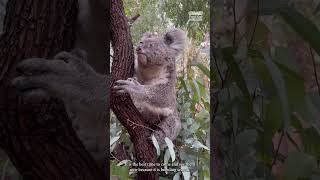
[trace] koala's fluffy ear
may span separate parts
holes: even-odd
[[[164,37],[164,42],[171,48],[176,51],[176,55],[177,54],[181,53],[184,49],[186,44],[187,39],[186,34],[183,30],[177,28],[173,28],[166,33]]]

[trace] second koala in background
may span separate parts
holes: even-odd
[[[126,80],[118,80],[114,88],[118,94],[129,93],[135,105],[144,118],[155,130],[154,135],[163,148],[165,145],[165,137],[174,140],[178,135],[181,129],[181,123],[177,109],[176,94],[176,83],[177,79],[176,70],[176,58],[184,49],[186,41],[186,35],[184,31],[175,28],[170,30],[162,37],[154,36],[148,33],[144,34],[136,50],[137,54],[137,58],[135,64],[135,78],[129,78]]]

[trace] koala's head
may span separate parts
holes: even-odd
[[[138,62],[140,66],[163,66],[170,63],[170,61],[174,60],[177,55],[182,52],[185,46],[186,38],[186,34],[183,30],[175,28],[170,30],[163,36],[165,37],[158,37],[153,35],[149,33],[145,33],[142,38],[136,50],[138,57]]]

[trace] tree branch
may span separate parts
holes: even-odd
[[[140,162],[155,163],[157,158],[155,149],[150,141],[148,140],[151,135],[151,131],[144,127],[149,127],[148,123],[144,120],[142,116],[136,108],[133,103],[128,94],[121,96],[116,96],[114,92],[111,89],[111,107],[118,119],[128,132],[130,136],[130,138],[134,145],[137,161]],[[112,88],[116,80],[122,79],[126,79],[133,76],[134,72],[134,53],[130,31],[127,19],[124,12],[122,0],[112,0],[111,19],[111,36],[113,49],[114,51],[112,69],[112,79],[111,88]],[[140,170],[137,174],[137,178],[140,180],[156,180],[159,178],[157,172],[140,172]],[[142,126],[131,126],[132,122],[133,122]],[[146,168],[144,167],[138,167],[141,168]]]

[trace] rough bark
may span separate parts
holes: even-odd
[[[128,132],[131,140],[134,145],[136,157],[138,162],[144,163],[155,163],[157,158],[155,149],[150,141],[148,140],[151,135],[151,131],[147,129],[148,125],[134,105],[132,101],[128,95],[120,96],[115,96],[112,91],[111,98],[111,107],[113,111],[116,115],[118,119]],[[114,52],[112,68],[112,79],[111,88],[115,81],[121,79],[126,79],[133,76],[134,70],[134,54],[130,30],[128,26],[128,21],[126,17],[124,12],[122,0],[112,0],[111,9],[111,39]],[[159,178],[157,172],[138,172],[137,177],[140,180],[155,180]]]
[[[7,4],[7,13],[4,25],[4,33],[0,38],[0,144],[24,179],[38,180],[75,179],[92,179],[96,180],[103,179],[102,171],[98,168],[94,160],[85,149],[81,142],[73,130],[71,122],[68,118],[62,102],[59,100],[51,98],[48,100],[45,99],[41,102],[27,102],[22,98],[18,96],[15,90],[11,85],[11,79],[17,75],[15,68],[16,64],[22,60],[29,57],[42,57],[49,58],[59,51],[64,50],[70,50],[73,46],[77,13],[77,0],[10,0]]]

